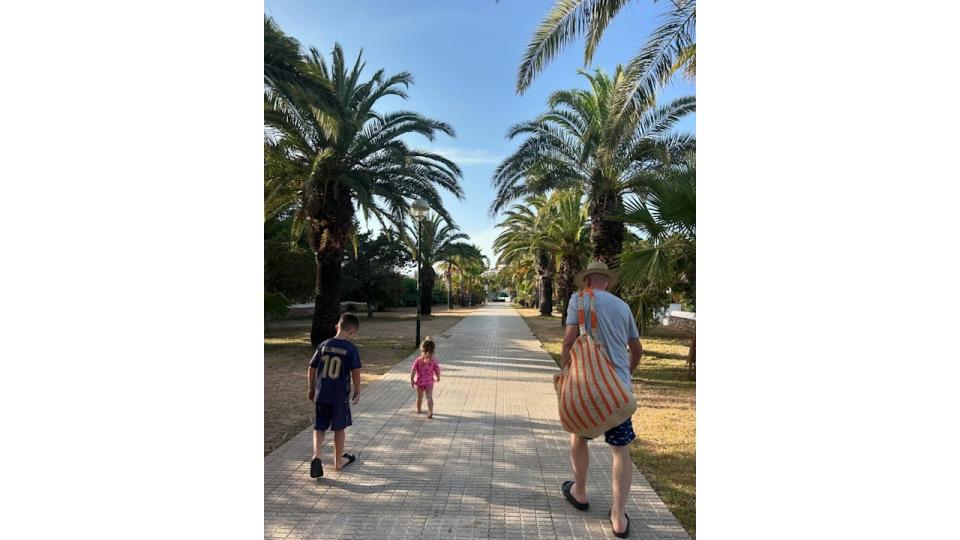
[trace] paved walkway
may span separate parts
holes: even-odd
[[[408,384],[413,355],[363,390],[360,404],[353,408],[354,425],[347,430],[346,451],[357,454],[357,462],[340,472],[332,470],[331,457],[332,437],[328,433],[323,455],[326,477],[310,479],[311,429],[305,430],[265,458],[265,538],[593,538],[612,537],[606,515],[610,506],[611,456],[602,440],[592,443],[588,491],[592,501],[589,512],[576,511],[561,495],[560,484],[571,477],[568,449],[569,435],[560,428],[551,376],[558,368],[516,312],[508,306],[494,303],[463,319],[437,339],[437,353],[443,369],[442,381],[435,387],[435,420],[415,413],[415,393]],[[631,518],[631,538],[664,540],[690,538],[637,470],[627,511]]]

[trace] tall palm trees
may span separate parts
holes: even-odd
[[[440,265],[448,277],[448,308],[452,307],[452,299],[451,294],[453,290],[457,291],[458,303],[463,306],[468,306],[473,303],[475,291],[481,297],[486,294],[487,281],[485,277],[489,266],[489,261],[475,245],[469,244],[462,253],[454,255]]]
[[[527,197],[524,203],[515,205],[505,213],[505,219],[497,226],[503,229],[494,242],[493,249],[500,254],[500,262],[508,264],[517,259],[530,259],[535,261],[539,283],[540,314],[547,316],[552,314],[554,259],[548,236],[549,222],[546,210],[547,198],[541,195]]]
[[[498,226],[503,229],[492,246],[500,255],[500,263],[521,268],[527,263],[536,268],[541,314],[547,316],[552,314],[552,302],[555,280],[561,302],[565,301],[573,291],[573,276],[591,254],[591,247],[588,241],[589,230],[586,212],[582,202],[582,190],[560,190],[548,196],[536,196],[527,198],[524,203],[515,205],[508,211]]]
[[[483,275],[486,270],[489,262],[484,255],[479,258],[471,257],[464,259],[459,275],[460,295],[461,304],[467,306],[474,305],[474,291],[482,298],[486,291],[485,283]]]
[[[612,78],[600,69],[592,74],[581,72],[590,84],[590,89],[573,89],[554,92],[547,101],[549,109],[533,120],[514,125],[508,132],[508,138],[527,136],[520,146],[496,168],[493,181],[497,193],[489,211],[494,214],[511,201],[521,197],[543,193],[552,189],[580,188],[585,191],[589,205],[591,236],[596,258],[614,267],[622,248],[625,230],[623,223],[609,219],[610,215],[623,213],[623,197],[635,179],[664,164],[688,154],[695,145],[694,136],[671,133],[671,128],[679,119],[695,110],[695,97],[681,97],[662,106],[647,105],[638,115],[628,118],[617,117],[615,109],[615,89],[623,81],[624,71],[618,66]]]
[[[625,286],[633,289],[641,305],[641,312],[646,311],[644,297],[653,291],[658,292],[666,287],[683,290],[695,298],[696,224],[696,168],[694,159],[690,159],[663,168],[635,180],[634,189],[638,196],[627,202],[625,213],[617,218],[638,228],[648,241],[646,247],[622,254],[621,259],[620,275]],[[688,355],[688,365],[692,370],[695,363],[695,332]]]
[[[473,257],[482,257],[476,247],[460,241],[469,239],[468,235],[460,232],[458,227],[436,213],[422,221],[419,232],[420,238],[419,246],[422,266],[421,273],[418,277],[420,281],[421,315],[430,315],[432,311],[431,305],[432,291],[437,275],[433,266],[437,263],[446,262],[449,273],[450,261],[455,258],[463,260]],[[403,240],[412,255],[416,257],[418,231],[415,225],[407,225],[406,232],[403,236]],[[448,287],[450,278],[448,273]]]
[[[500,286],[505,286],[511,290],[515,301],[524,306],[531,305],[534,299],[537,277],[535,262],[529,257],[522,257],[512,260],[508,263],[501,260],[499,262],[501,266],[498,275]]]
[[[446,250],[446,255],[438,266],[443,273],[447,288],[447,308],[452,310],[453,275],[458,275],[458,282],[463,283],[465,276],[477,267],[484,269],[488,266],[488,262],[478,247],[472,244],[456,244],[452,249]]]
[[[574,277],[593,251],[588,239],[590,232],[588,224],[588,215],[582,201],[582,192],[578,190],[555,191],[549,199],[548,212],[549,218],[548,238],[557,258],[557,279],[558,297],[562,305],[561,313],[565,312],[566,304],[574,290]]]
[[[379,100],[390,95],[404,98],[413,78],[405,72],[387,76],[381,69],[366,80],[360,80],[365,67],[360,54],[350,68],[339,45],[334,46],[330,65],[315,48],[294,63],[290,54],[292,45],[287,43],[276,56],[284,60],[265,66],[265,183],[267,208],[296,207],[298,230],[305,230],[317,263],[315,308],[310,340],[315,344],[332,335],[339,312],[340,274],[344,247],[354,227],[356,210],[399,228],[408,210],[408,200],[422,197],[445,218],[438,187],[462,198],[459,182],[462,174],[456,164],[440,155],[410,148],[403,137],[417,133],[432,141],[437,134],[455,135],[451,125],[408,111],[381,113],[374,110]]]
[[[690,135],[672,133],[673,124],[696,109],[694,97],[682,98],[657,106],[657,91],[678,71],[693,80],[696,72],[696,0],[671,0],[671,7],[639,51],[624,68],[617,67],[612,77],[598,70],[591,74],[580,72],[589,80],[590,89],[553,92],[548,101],[548,110],[535,119],[512,127],[507,138],[524,137],[521,145],[495,170],[493,184],[497,192],[489,211],[495,215],[513,201],[555,190],[582,189],[589,207],[589,233],[595,257],[612,266],[620,266],[624,285],[630,294],[648,294],[657,288],[661,297],[667,287],[692,289],[695,276],[695,138]],[[628,0],[556,0],[532,37],[520,65],[516,88],[521,95],[563,46],[585,34],[584,66],[589,65],[600,40],[612,19],[628,4]],[[536,258],[528,254],[510,261],[500,274],[515,283],[518,291],[529,288],[528,274]],[[560,297],[567,299],[573,264],[557,254]],[[574,225],[578,196],[566,195],[566,220],[571,227],[565,236],[575,241],[574,231],[583,231],[583,225]],[[630,249],[624,254],[627,225],[637,228],[645,238],[637,242],[630,240]],[[564,250],[555,230],[548,244],[558,251]],[[531,243],[535,236],[528,233],[515,241]],[[507,216],[523,213],[515,206]]]

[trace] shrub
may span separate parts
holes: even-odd
[[[300,247],[291,247],[290,242],[280,239],[271,239],[264,242],[264,291],[274,291],[283,294],[286,298],[301,302],[308,302],[313,300],[316,272],[316,266],[313,254]]]

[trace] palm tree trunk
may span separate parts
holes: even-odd
[[[551,316],[553,308],[553,296],[552,277],[549,273],[541,274],[541,290],[543,291],[540,300],[540,314],[546,316]]]
[[[597,193],[591,200],[589,209],[591,221],[591,241],[594,247],[594,258],[605,263],[611,268],[618,266],[616,258],[622,251],[625,232],[625,226],[623,222],[611,221],[607,218],[610,214],[623,212],[622,197],[616,192]]]
[[[448,262],[448,266],[445,274],[447,286],[447,304],[448,310],[452,310],[452,298],[451,294],[452,288],[452,272]]]
[[[311,331],[311,342],[314,347],[336,334],[335,328],[340,314],[341,267],[343,258],[343,250],[352,227],[353,207],[348,191],[342,190],[337,196],[319,208],[321,202],[315,198],[307,207],[318,210],[311,219],[308,237],[310,244],[314,251],[317,269],[315,292],[315,303]]]
[[[696,379],[696,355],[695,350],[696,332],[694,329],[694,332],[688,354],[687,364],[688,366],[688,377],[691,381]]]
[[[539,304],[540,314],[544,316],[552,316],[553,304],[553,262],[548,251],[543,250],[538,253],[537,262],[539,277],[540,303]]]
[[[315,303],[311,331],[311,344],[316,347],[323,341],[334,336],[336,332],[335,327],[338,321],[340,313],[341,266],[343,255],[342,250],[329,245],[319,248],[314,254],[317,266]]]
[[[562,306],[560,322],[562,327],[565,323],[566,313],[569,307],[569,299],[573,292],[574,288],[573,280],[575,273],[575,269],[577,262],[576,258],[567,256],[561,258],[558,274],[558,278],[559,298]]]

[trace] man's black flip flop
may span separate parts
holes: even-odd
[[[341,470],[346,467],[352,463],[357,459],[354,455],[348,453],[344,453],[342,457],[348,459],[347,463],[342,466]]]
[[[311,469],[310,474],[311,478],[315,478],[322,477],[324,474],[321,460],[318,458],[314,458],[311,463]]]
[[[562,485],[562,492],[565,498],[578,510],[585,511],[589,509],[589,503],[582,503],[576,500],[576,498],[572,495],[571,490],[575,482],[573,481],[565,481]]]
[[[616,537],[621,538],[626,538],[629,536],[630,526],[630,520],[629,516],[625,513],[625,516],[627,521],[627,525],[624,531],[619,533],[615,531],[613,527],[612,516],[612,508],[608,514],[608,518],[611,523],[611,530]]]

